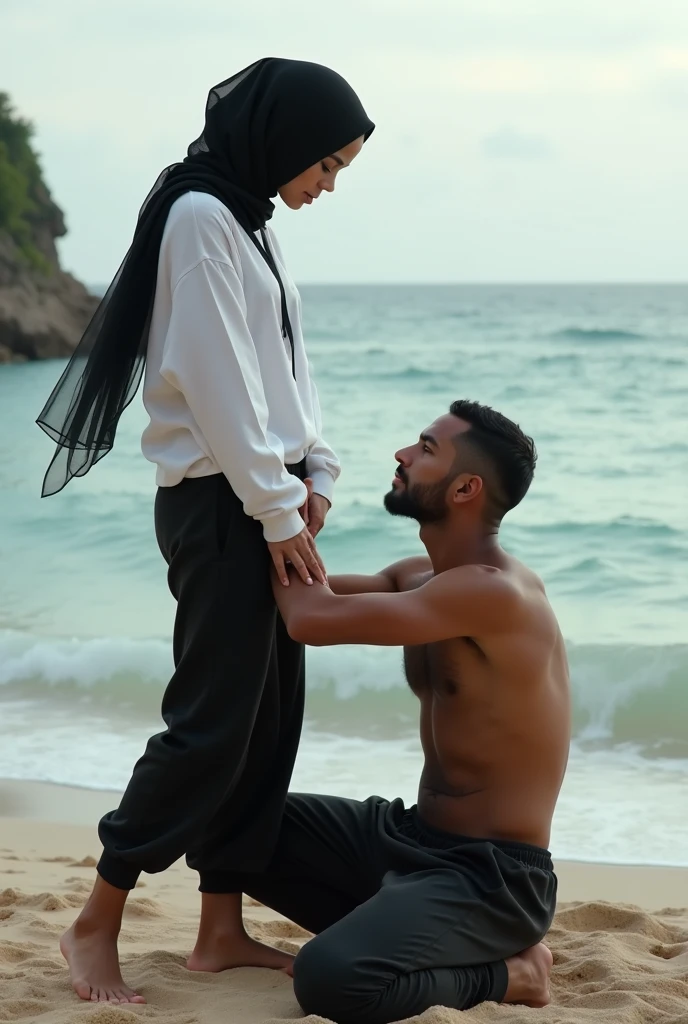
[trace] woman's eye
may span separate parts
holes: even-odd
[[[324,172],[326,173],[330,173],[330,168],[327,166],[325,162],[322,162],[321,166]]]
[[[430,453],[432,453],[432,450],[426,445],[424,445],[423,448],[424,451]]]

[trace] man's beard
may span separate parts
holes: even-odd
[[[441,522],[446,518],[447,512],[445,501],[447,485],[447,479],[436,484],[428,485],[410,485],[404,480],[404,487],[395,487],[384,496],[384,506],[390,514],[414,519],[422,526]]]

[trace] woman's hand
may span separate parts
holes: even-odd
[[[315,538],[322,528],[324,524],[326,516],[331,506],[329,501],[323,496],[313,492],[313,482],[311,478],[305,478],[304,482],[307,488],[307,497],[306,501],[299,511],[312,537]]]
[[[285,586],[289,586],[289,582],[286,564],[290,562],[305,584],[312,584],[314,578],[327,587],[327,579],[324,566],[316,548],[315,542],[306,525],[303,530],[294,537],[282,542],[268,542],[268,548],[280,582]]]
[[[310,496],[308,504],[308,529],[314,539],[322,528],[324,524],[326,516],[331,506],[329,501],[322,495],[315,493]]]

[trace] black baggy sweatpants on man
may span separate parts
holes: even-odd
[[[289,638],[276,609],[269,574],[270,558],[260,522],[248,517],[224,475],[217,474],[158,489],[155,506],[155,526],[159,546],[167,562],[169,587],[177,602],[173,642],[175,671],[164,695],[161,712],[168,729],[152,738],[137,765],[118,809],[104,816],[98,829],[104,851],[97,869],[106,882],[124,890],[133,888],[141,871],[160,872],[186,853],[188,865],[199,871],[201,891],[233,892],[227,872],[260,870],[268,864],[275,846],[300,736],[305,692],[303,647]],[[305,462],[289,470],[304,479]]]
[[[406,811],[401,800],[389,802],[375,796],[363,802],[326,796],[290,794],[287,800],[280,836],[271,864],[261,876],[236,874],[233,885],[317,935],[300,950],[294,965],[294,991],[303,1011],[343,1024],[389,1024],[424,1012],[433,1005],[465,1010],[483,1001],[503,1001],[509,975],[504,961],[544,939],[555,912],[557,882],[549,852],[534,846],[456,836],[428,827],[420,819],[415,808]]]

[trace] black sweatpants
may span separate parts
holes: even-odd
[[[135,769],[118,809],[103,817],[98,831],[105,850],[97,867],[102,877],[117,888],[133,889],[141,871],[160,872],[186,853],[189,866],[200,872],[202,890],[209,876],[214,891],[232,892],[221,883],[227,871],[259,871],[269,863],[276,841],[302,726],[305,682],[303,647],[290,639],[276,610],[269,577],[270,558],[260,523],[247,516],[224,475],[217,474],[158,489],[155,506],[155,525],[159,546],[168,564],[168,583],[177,603],[173,642],[175,670],[164,694],[161,713],[168,729],[151,738]],[[304,478],[304,463],[290,470]]]
[[[389,802],[375,796],[363,802],[325,796],[289,794],[274,859],[262,876],[235,875],[233,885],[317,935],[303,946],[294,963],[294,991],[303,1011],[343,1024],[386,1024],[420,1014],[433,1005],[465,1010],[483,1001],[502,1001],[507,989],[506,959],[543,940],[555,912],[557,883],[549,853],[535,846],[462,837],[428,827],[419,819],[416,809],[405,810],[401,800]]]

